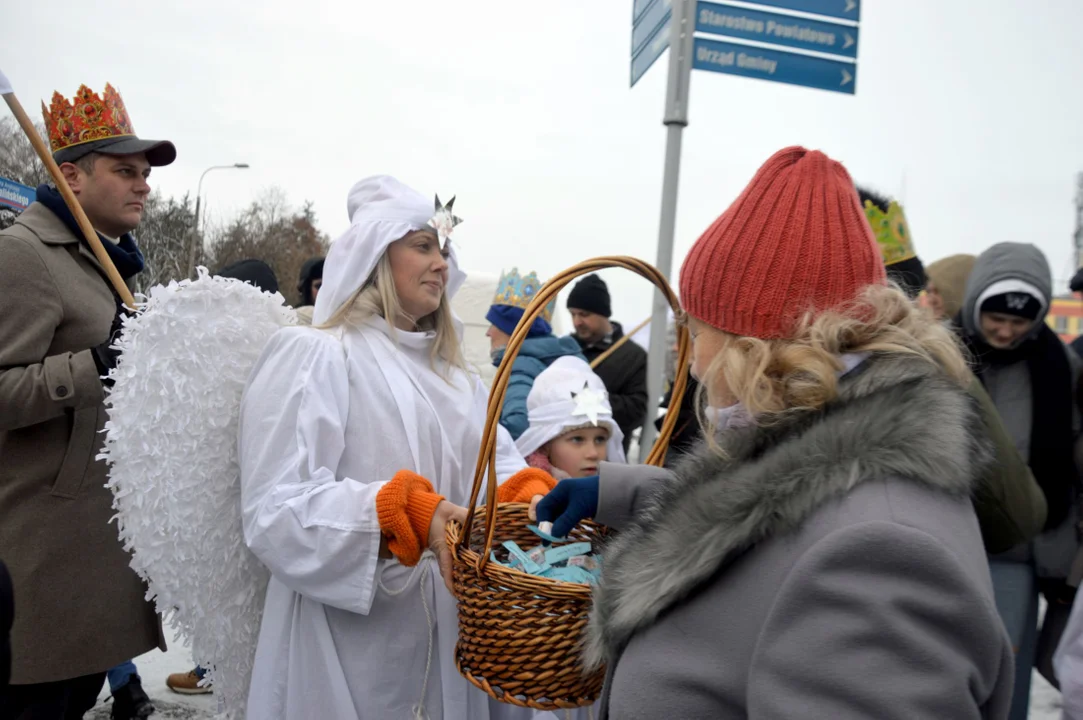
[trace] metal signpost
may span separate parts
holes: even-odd
[[[630,83],[633,87],[667,48],[671,48],[663,124],[667,127],[666,149],[656,266],[665,277],[671,278],[682,133],[688,122],[689,93],[692,68],[848,94],[855,94],[859,35],[860,0],[755,0],[737,6],[729,3],[688,0],[633,0]],[[656,435],[652,409],[662,395],[664,359],[666,354],[668,304],[660,291],[654,292],[648,360],[648,385],[649,411],[640,435],[641,460],[646,457]],[[726,41],[697,37],[695,33],[724,37]]]

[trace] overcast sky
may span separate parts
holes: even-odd
[[[268,187],[281,186],[291,201],[314,200],[320,226],[334,237],[347,227],[345,200],[348,188],[362,176],[390,172],[427,194],[457,195],[458,242],[467,270],[536,269],[543,278],[590,256],[620,252],[655,259],[665,138],[662,117],[667,55],[632,89],[628,88],[631,0],[549,0],[527,4],[504,0],[210,1],[154,2],[5,2],[0,64],[33,115],[55,89],[70,97],[82,82],[99,91],[108,80],[122,93],[139,136],[174,140],[178,162],[154,172],[152,183],[167,194],[194,193],[199,176],[208,165],[248,162],[251,170],[211,172],[202,186],[211,222],[223,222]],[[1083,4],[1075,0],[863,0],[856,97],[698,71],[693,75],[680,185],[675,274],[688,247],[737,194],[771,152],[795,142],[823,150],[847,165],[854,178],[902,198],[919,253],[926,262],[957,252],[978,252],[998,241],[1034,242],[1046,252],[1060,287],[1070,278],[1075,173],[1083,169]],[[645,283],[620,271],[609,272],[617,317],[632,326],[650,313]]]

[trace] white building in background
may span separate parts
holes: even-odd
[[[491,361],[489,340],[485,334],[491,324],[485,318],[495,294],[500,275],[492,273],[468,273],[468,277],[464,285],[458,292],[452,302],[453,309],[464,324],[464,344],[467,363],[477,369],[483,379],[487,384],[491,382],[496,370]],[[552,325],[554,334],[559,335],[566,334],[565,321],[558,302],[558,310],[554,314]]]

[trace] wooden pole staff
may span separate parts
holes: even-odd
[[[632,336],[638,333],[650,323],[652,318],[649,317],[624,335],[609,348],[597,357],[590,363],[591,369],[595,369],[626,342],[630,340]]]
[[[134,311],[136,307],[135,299],[114,265],[97,234],[48,149],[21,105],[5,75],[0,70],[0,93],[56,184],[67,205],[72,212],[90,247],[121,300],[128,308]]]

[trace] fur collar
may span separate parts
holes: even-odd
[[[723,459],[703,444],[677,468],[674,480],[661,486],[644,512],[610,544],[601,585],[595,590],[584,659],[593,667],[617,657],[632,635],[682,599],[744,551],[771,536],[794,530],[823,503],[843,495],[863,481],[891,476],[911,480],[955,496],[969,495],[991,457],[975,401],[926,361],[906,356],[875,356],[840,381],[840,397],[821,411],[792,417],[770,427],[748,427],[725,432],[717,438],[731,459]]]

